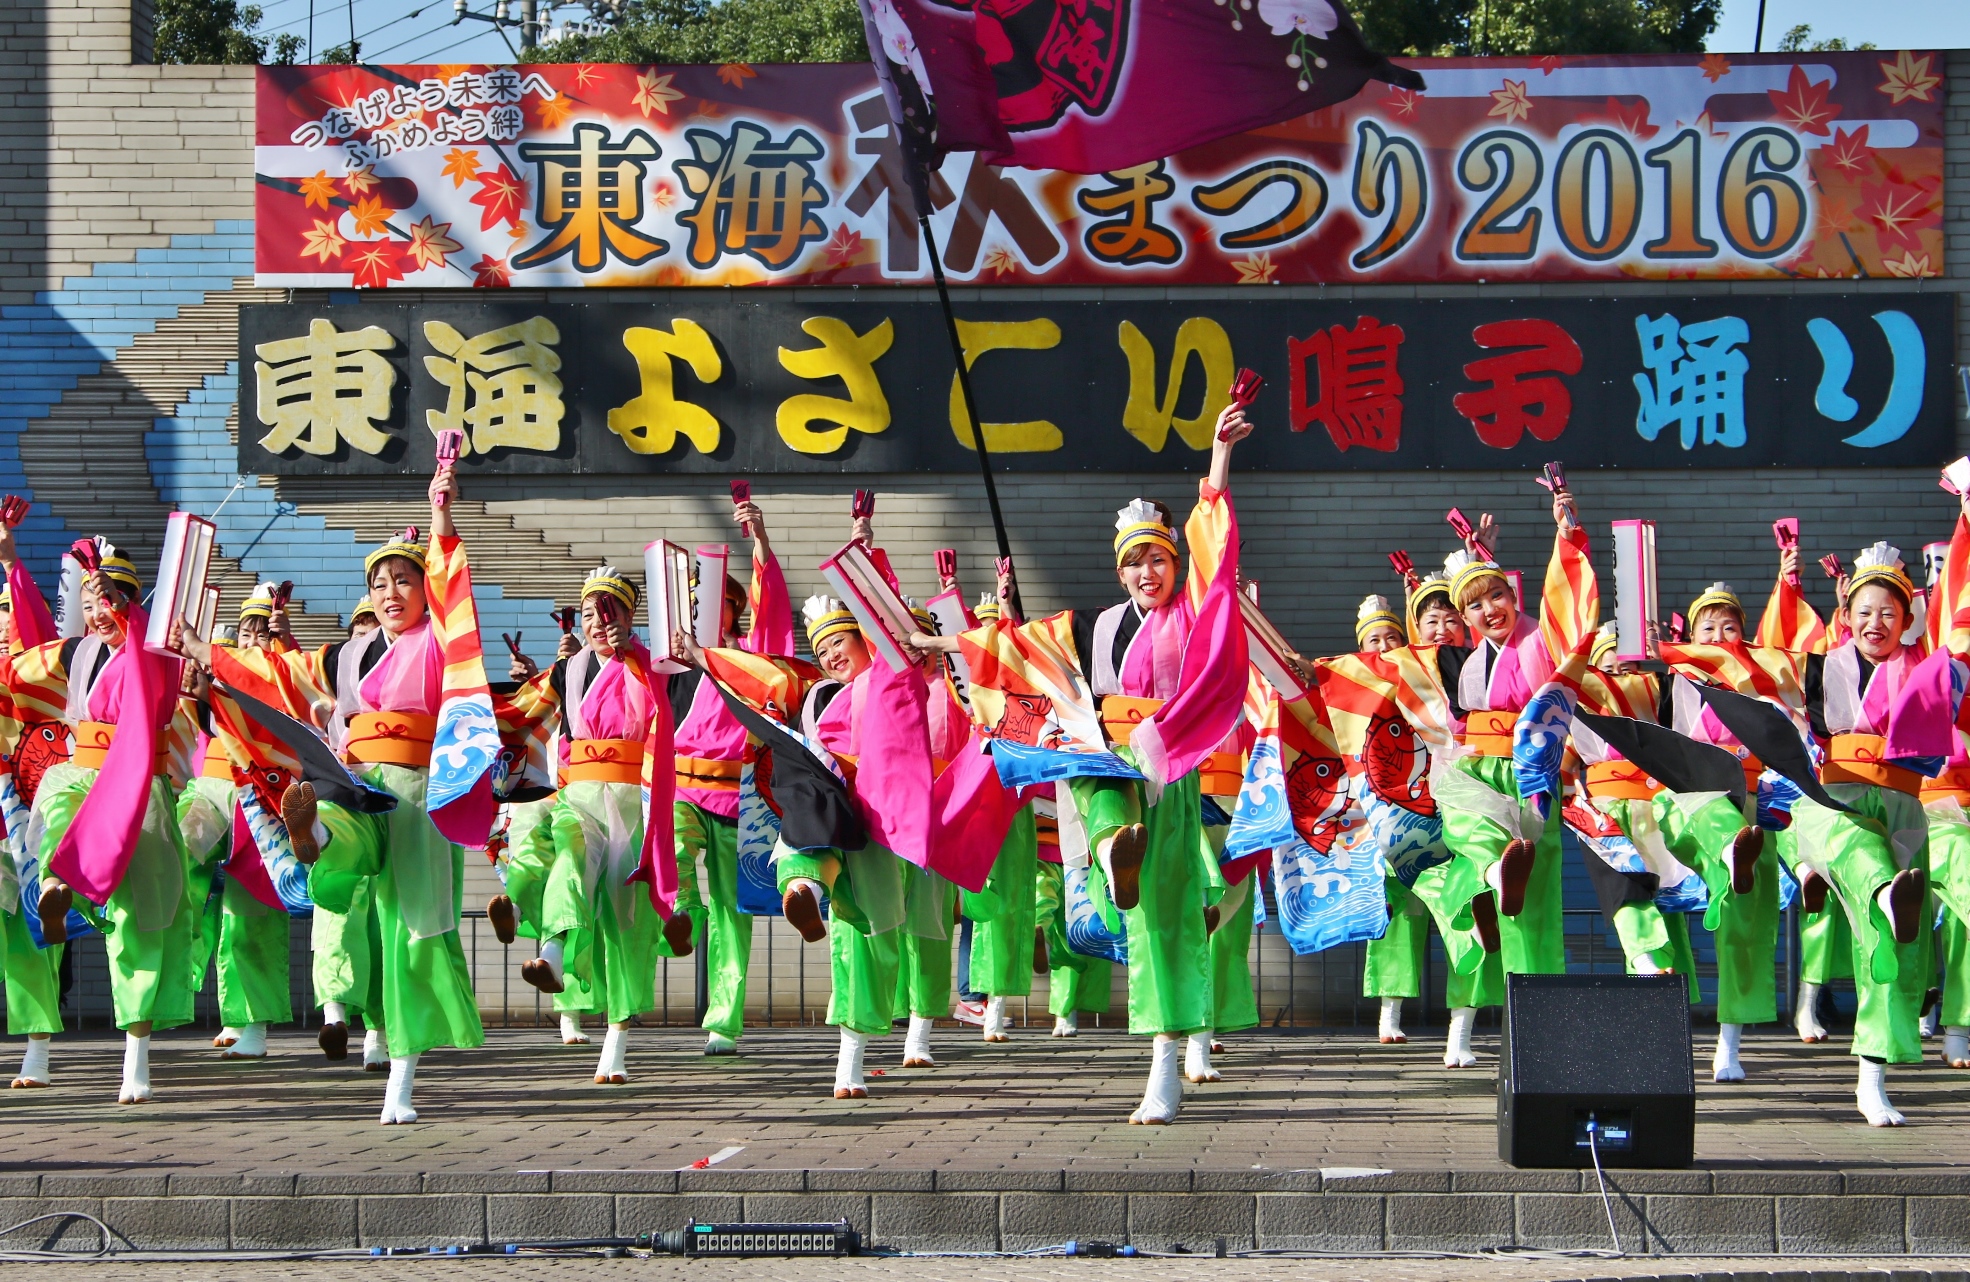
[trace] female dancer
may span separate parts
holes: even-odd
[[[172,770],[183,777],[193,731],[179,704],[180,663],[147,653],[139,639],[148,623],[134,566],[101,540],[76,545],[86,570],[80,600],[86,634],[66,641],[53,641],[14,657],[13,690],[16,700],[64,701],[75,744],[72,760],[50,768],[36,796],[30,835],[45,873],[39,908],[44,942],[63,941],[71,906],[105,933],[116,1022],[127,1033],[120,1104],[150,1101],[149,1049],[153,1031],[189,1023],[193,1015],[192,940],[194,909],[187,894],[184,846],[176,821]]]

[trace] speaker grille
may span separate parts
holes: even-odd
[[[1678,976],[1513,976],[1508,985],[1509,1078],[1513,1090],[1522,1094],[1672,1095],[1694,1091],[1686,980]]]

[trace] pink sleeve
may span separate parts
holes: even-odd
[[[24,560],[17,560],[7,574],[8,588],[12,602],[12,627],[23,648],[30,648],[56,640],[57,636],[55,621]]]
[[[795,653],[794,626],[790,597],[782,568],[775,555],[770,553],[763,559],[755,558],[753,564],[753,625],[741,647],[751,653],[767,655],[789,656]]]

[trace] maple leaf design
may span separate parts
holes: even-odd
[[[1832,81],[1810,83],[1802,66],[1794,65],[1791,70],[1787,89],[1783,92],[1774,89],[1766,91],[1778,114],[1777,118],[1798,132],[1820,136],[1828,135],[1827,123],[1841,113],[1842,107],[1826,102]]]
[[[1723,139],[1728,137],[1728,131],[1717,128],[1709,112],[1705,110],[1699,114],[1693,122],[1689,122],[1689,127],[1695,128],[1701,133],[1715,139]],[[1678,128],[1682,127],[1684,122],[1678,121]]]
[[[341,237],[333,220],[315,220],[313,228],[302,233],[304,242],[301,252],[303,256],[317,256],[325,267],[331,257],[339,256],[346,244],[345,240]]]
[[[699,117],[706,119],[717,119],[723,117],[725,109],[724,104],[703,98],[699,98],[695,114]]]
[[[495,259],[489,253],[485,253],[479,262],[472,265],[475,288],[506,288],[511,286],[511,273],[506,258]]]
[[[1830,237],[1855,228],[1854,216],[1849,205],[1834,195],[1823,191],[1820,195],[1816,211],[1815,237]]]
[[[985,255],[983,262],[984,269],[990,271],[997,277],[1015,273],[1019,268],[1019,262],[1010,251],[1002,246],[996,246]]]
[[[638,75],[637,88],[631,101],[647,119],[653,110],[660,114],[669,115],[669,104],[685,97],[684,93],[673,88],[674,73],[658,74],[654,72],[645,72]]]
[[[573,99],[565,93],[550,99],[546,98],[536,99],[533,105],[536,117],[544,129],[558,129],[573,111]]]
[[[330,200],[337,195],[334,180],[330,179],[324,170],[309,178],[304,178],[299,181],[299,192],[304,198],[304,207],[316,207],[326,210],[330,207]]]
[[[1277,268],[1269,253],[1260,252],[1240,260],[1234,260],[1231,264],[1237,272],[1239,284],[1261,284],[1270,283],[1276,274]]]
[[[1534,59],[1533,63],[1542,69],[1542,74],[1549,76],[1556,70],[1565,65],[1566,59],[1559,55],[1544,55]]]
[[[1894,63],[1883,62],[1879,64],[1886,78],[1876,91],[1890,96],[1893,104],[1898,105],[1911,98],[1924,103],[1931,101],[1933,92],[1941,83],[1940,77],[1930,72],[1931,56],[1926,55],[1918,59],[1905,49],[1900,51]]]
[[[720,81],[736,89],[743,89],[746,81],[756,77],[758,73],[747,64],[742,62],[730,62],[719,65],[717,74]]]
[[[427,215],[421,220],[411,225],[408,252],[421,268],[433,266],[442,267],[446,265],[447,256],[462,249],[462,245],[448,236],[452,223],[434,224],[431,216]]]
[[[378,183],[371,166],[365,166],[359,169],[352,170],[344,174],[342,181],[352,194],[361,195],[366,193]]]
[[[445,155],[442,175],[451,178],[455,189],[460,189],[466,182],[475,178],[483,164],[477,152],[462,148],[454,148]]]
[[[1609,118],[1617,125],[1639,141],[1645,141],[1653,137],[1659,132],[1659,128],[1649,123],[1649,104],[1645,98],[1639,99],[1631,105],[1622,103],[1619,99],[1610,96],[1606,101],[1606,110]]]
[[[1918,256],[1911,251],[1905,251],[1900,261],[1883,257],[1883,265],[1890,275],[1899,278],[1914,278],[1935,275],[1929,255]]]
[[[598,68],[591,64],[580,64],[575,71],[576,86],[582,88],[588,88],[594,82],[600,79],[600,73]]]
[[[1493,117],[1502,117],[1507,123],[1528,118],[1534,104],[1527,92],[1525,82],[1514,82],[1506,79],[1501,88],[1489,92],[1495,104],[1486,115]]]
[[[1850,178],[1858,178],[1874,154],[1868,143],[1870,124],[1863,124],[1851,132],[1841,129],[1835,129],[1832,141],[1819,147],[1818,152],[1831,165],[1840,170]]]
[[[481,231],[488,230],[500,222],[517,223],[526,202],[526,185],[502,163],[489,174],[477,177],[479,192],[469,200],[482,208]]]
[[[668,180],[659,179],[654,182],[652,189],[652,204],[656,209],[663,210],[671,208],[677,201],[676,190]]]
[[[829,265],[836,267],[846,266],[862,252],[864,241],[860,233],[852,230],[844,223],[839,225],[836,231],[823,249]]]
[[[1414,117],[1421,99],[1420,93],[1407,89],[1398,87],[1393,89],[1385,100],[1383,104],[1404,117]]]
[[[530,229],[525,222],[516,222],[508,233],[510,238],[516,242],[527,237]]]
[[[1917,234],[1921,229],[1940,225],[1940,209],[1928,190],[1914,185],[1890,181],[1882,184],[1865,184],[1862,189],[1862,216],[1881,242],[1885,251],[1890,244],[1910,250],[1919,250],[1921,246]]]
[[[1699,68],[1704,76],[1712,83],[1716,83],[1731,72],[1731,67],[1728,57],[1721,53],[1708,53],[1699,64]]]
[[[394,280],[402,280],[404,274],[400,248],[397,243],[386,239],[360,243],[351,249],[345,264],[352,269],[354,285],[359,288],[381,288]]]
[[[358,201],[351,214],[354,221],[354,235],[366,238],[388,234],[387,221],[396,212],[384,206],[380,197],[364,197]]]

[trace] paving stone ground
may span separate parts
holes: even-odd
[[[702,1261],[666,1259],[524,1258],[520,1259],[271,1261],[7,1264],[11,1275],[39,1282],[198,1282],[217,1277],[233,1282],[457,1282],[489,1275],[503,1282],[836,1282],[1144,1282],[1372,1282],[1557,1282],[1659,1279],[1678,1282],[1964,1282],[1963,1258],[1751,1258],[1611,1259],[1499,1256],[1448,1260],[1410,1259],[1351,1259],[1347,1260],[1168,1258],[1126,1260],[915,1257],[888,1259]]]
[[[267,1061],[221,1062],[203,1034],[162,1033],[153,1048],[154,1104],[115,1105],[122,1042],[107,1036],[58,1038],[53,1089],[0,1091],[0,1172],[63,1172],[392,1174],[674,1170],[735,1147],[723,1168],[1019,1170],[1296,1169],[1499,1170],[1494,1127],[1495,1039],[1480,1039],[1477,1070],[1445,1071],[1434,1039],[1384,1048],[1355,1033],[1236,1033],[1220,1061],[1226,1081],[1190,1090],[1178,1125],[1159,1129],[1125,1125],[1147,1067],[1147,1041],[1107,1031],[1061,1041],[1021,1029],[1009,1045],[985,1046],[971,1028],[936,1033],[937,1070],[900,1069],[901,1036],[871,1043],[871,1099],[844,1103],[830,1098],[836,1034],[828,1028],[748,1032],[738,1059],[706,1059],[694,1029],[634,1030],[627,1087],[593,1085],[596,1046],[563,1047],[552,1029],[491,1030],[483,1049],[427,1053],[418,1070],[418,1126],[379,1127],[383,1075],[363,1073],[356,1058],[329,1065],[306,1033],[276,1033]],[[1912,1125],[1873,1131],[1853,1111],[1853,1059],[1835,1044],[1808,1047],[1775,1030],[1745,1039],[1746,1085],[1698,1084],[1697,1161],[1710,1169],[1933,1169],[1970,1164],[1970,1073],[1948,1069],[1931,1046],[1927,1063],[1891,1071],[1890,1090]]]

